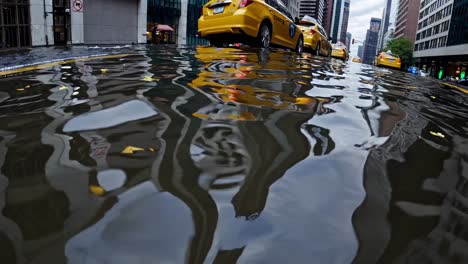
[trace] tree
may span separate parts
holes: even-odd
[[[411,65],[413,62],[413,42],[412,40],[408,38],[402,37],[403,38],[398,38],[390,40],[387,44],[388,45],[384,48],[384,52],[385,51],[391,50],[392,53],[397,55],[401,58],[402,62],[402,64]]]

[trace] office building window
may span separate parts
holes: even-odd
[[[468,18],[468,0],[455,0],[453,4],[453,9],[450,5],[450,11],[452,15],[450,25],[446,25],[447,29],[450,28],[449,33],[448,41],[447,42],[447,46],[457,45],[464,44],[468,43],[468,28],[467,24]]]
[[[29,10],[29,0],[0,0],[0,49],[5,48],[11,48],[26,47],[31,45],[30,17]]]

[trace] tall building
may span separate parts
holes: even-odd
[[[350,46],[351,44],[352,34],[348,32],[346,34],[346,41],[345,45],[346,45],[348,51],[350,50]]]
[[[340,38],[339,40],[344,43],[346,43],[347,39],[347,32],[349,16],[350,8],[350,0],[344,0],[344,5],[342,22],[341,27]]]
[[[324,11],[324,21],[323,25],[325,30],[329,37],[331,34],[331,25],[333,13],[333,10],[334,0],[326,0],[326,3]]]
[[[288,10],[294,18],[296,17],[301,18],[299,10],[300,10],[300,0],[283,0],[283,2],[288,9]],[[326,0],[321,0],[324,1]]]
[[[338,41],[345,43],[346,39],[346,32],[348,24],[349,12],[350,0],[334,0],[333,3],[331,13],[330,30],[329,34],[332,39],[332,42],[335,43]]]
[[[370,23],[370,27],[367,31],[365,43],[364,44],[363,55],[362,62],[368,64],[373,64],[374,62],[375,57],[377,53],[378,36],[381,24],[381,19],[379,18],[371,18]]]
[[[384,41],[385,35],[387,34],[389,27],[393,22],[393,25],[395,21],[392,21],[391,13],[392,9],[392,4],[394,7],[396,3],[397,6],[398,0],[385,0],[385,1],[382,18],[382,25],[380,31],[379,30],[378,49],[381,50],[385,46]]]
[[[420,8],[419,19],[417,25],[417,31],[414,52],[417,64],[426,69],[435,77],[440,78],[447,76],[466,78],[466,70],[468,66],[468,28],[467,24],[468,18],[468,1],[464,0],[449,0],[447,1],[427,1],[421,2]]]
[[[35,46],[64,45],[77,44],[121,44],[146,43],[147,0],[135,0],[123,1],[101,0],[85,1],[86,5],[81,1],[59,0],[38,0],[8,1],[2,0],[0,4],[0,48],[17,48]]]
[[[323,25],[324,19],[324,13],[326,4],[326,0],[300,0],[299,16],[301,18],[306,15],[308,15],[314,18],[322,25]]]
[[[363,46],[361,45],[362,46],[358,46],[357,55],[358,57],[362,59],[363,53]]]
[[[396,23],[395,34],[395,38],[405,37],[410,39],[414,41],[416,34],[416,29],[418,18],[419,6],[420,0],[400,0],[399,5]],[[442,0],[438,0],[438,2],[442,2]]]

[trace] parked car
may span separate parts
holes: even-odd
[[[316,55],[330,56],[332,48],[327,36],[326,32],[320,24],[315,19],[311,17],[306,15],[298,23],[301,30],[304,36],[304,48],[309,49]]]
[[[338,58],[343,60],[346,61],[349,59],[349,53],[347,50],[346,46],[341,42],[336,42],[338,43],[332,44],[332,52],[331,56],[335,58]]]
[[[360,58],[358,57],[354,57],[352,60],[352,62],[361,63],[362,62]]]
[[[285,6],[280,0],[211,0],[202,7],[202,14],[198,21],[199,36],[209,40],[212,45],[216,46],[220,46],[231,43],[244,42],[263,48],[269,48],[271,44],[293,49],[300,53],[303,51],[304,40],[302,32],[295,23],[294,19]]]
[[[418,74],[419,76],[420,70],[419,68],[414,66],[410,66],[408,69],[408,72],[415,74]]]
[[[376,62],[376,66],[385,66],[394,68],[399,69],[401,68],[401,60],[399,56],[395,54],[394,54],[390,51],[386,51],[388,52],[381,52],[377,58]]]

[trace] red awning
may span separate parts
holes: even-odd
[[[150,29],[150,31],[155,31],[153,30],[160,31],[174,31],[173,28],[170,27],[170,26],[162,24],[161,24],[157,25],[157,26]]]

